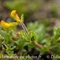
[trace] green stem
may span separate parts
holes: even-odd
[[[21,25],[25,32],[28,34],[28,30],[24,23],[21,24]]]

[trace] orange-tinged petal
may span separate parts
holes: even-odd
[[[21,20],[16,12],[16,10],[13,10],[11,13],[11,17],[15,19],[18,23],[22,23],[22,20]]]
[[[20,23],[22,22],[22,21],[16,13],[16,21]]]

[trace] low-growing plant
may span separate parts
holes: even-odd
[[[18,13],[17,15],[16,10],[13,10],[11,13],[11,17],[17,22],[12,22],[8,23],[3,20],[1,20],[0,27],[0,52],[1,50],[0,56],[1,58],[5,58],[3,57],[15,60],[20,60],[18,59],[23,60],[33,60],[34,58],[31,56],[36,56],[35,59],[36,59],[37,56],[37,60],[38,59],[42,59],[43,54],[49,53],[47,58],[45,59],[49,59],[49,57],[52,59],[55,60],[55,57],[58,56],[60,56],[60,46],[59,48],[60,42],[60,27],[56,29],[54,29],[53,36],[52,37],[48,37],[46,32],[46,28],[43,24],[39,24],[38,22],[28,24],[27,27],[26,27],[24,23],[24,18],[22,13],[21,18],[19,18]],[[23,29],[19,31],[17,29],[17,25],[21,25]],[[51,56],[55,56],[53,57],[51,58]],[[57,60],[58,60],[58,57],[57,58]]]

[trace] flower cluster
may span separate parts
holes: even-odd
[[[22,18],[21,20],[16,12],[16,10],[13,10],[10,15],[11,15],[11,16],[15,21],[16,19],[16,22],[12,22],[8,23],[3,20],[1,20],[0,24],[4,30],[10,30],[14,27],[21,23],[22,23]]]

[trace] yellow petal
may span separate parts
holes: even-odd
[[[4,28],[6,28],[10,26],[10,25],[3,20],[1,22],[1,26]]]
[[[16,10],[13,10],[11,13],[11,17],[15,19],[18,23],[22,23],[22,20],[21,20],[16,12]]]
[[[2,28],[5,30],[9,30],[13,28],[13,27],[19,25],[17,24],[19,23],[15,22],[8,23],[3,20],[2,19],[1,24]]]
[[[8,31],[9,30],[11,29],[9,24],[7,23],[3,20],[1,21],[1,25],[3,29]]]
[[[13,10],[11,13],[11,17],[12,15],[13,19],[16,14],[16,10]]]

